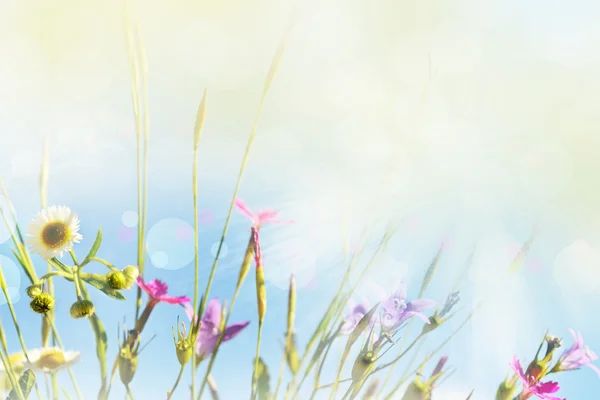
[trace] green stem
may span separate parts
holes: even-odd
[[[198,170],[198,151],[196,147],[194,150],[192,189],[193,195],[193,207],[194,229],[194,285],[193,310],[197,309],[199,289],[199,232],[198,209],[198,176],[197,178]],[[191,399],[194,399],[196,386],[196,363],[197,361],[195,356],[193,356],[191,361],[192,365],[191,372]],[[194,339],[194,349],[197,336]],[[190,329],[190,335],[194,330]],[[202,316],[198,316],[199,320]]]
[[[15,373],[11,363],[3,327],[0,319],[0,341],[2,345],[2,351],[0,351],[0,359],[4,367],[4,371],[6,372],[8,376],[12,386],[15,391],[20,399],[26,400],[18,383],[19,378],[15,377]]]
[[[315,374],[315,378],[313,388],[313,390],[311,394],[310,400],[313,400],[316,395],[320,382],[320,376],[326,360],[328,354],[333,344],[333,340],[331,340],[327,346],[324,354],[318,369],[316,373]]]
[[[108,268],[112,271],[118,271],[118,270],[113,264],[106,260],[99,258],[95,257],[91,257],[90,256],[89,261],[95,261],[102,264]]]
[[[170,400],[172,397],[180,381],[185,368],[185,364],[183,365],[182,365],[179,371],[178,375],[174,384],[170,392],[168,393],[167,400]]]
[[[52,277],[60,276],[61,277],[68,279],[72,279],[72,275],[59,271],[53,271],[46,273],[46,274],[39,278],[40,282],[48,279]]]
[[[283,379],[283,374],[285,369],[286,359],[286,354],[285,350],[284,350],[282,358],[280,365],[279,371],[276,388],[273,395],[273,399],[276,399]]]
[[[255,356],[254,369],[252,377],[251,395],[250,400],[254,400],[257,393],[256,387],[258,378],[257,375],[259,362],[261,342],[263,322],[259,322]]]
[[[53,398],[54,400],[58,400],[59,398],[59,388],[57,380],[55,377],[56,374],[54,373],[51,374],[52,388]]]
[[[1,266],[0,267],[0,286],[5,297],[12,319],[16,331],[19,339],[20,344],[24,354],[27,361],[30,362],[27,350],[17,318],[8,290]],[[41,399],[41,395],[39,389],[38,383],[35,381],[35,388],[37,397]]]
[[[125,387],[126,389],[126,393],[128,397],[130,400],[134,400],[134,397],[132,393],[128,384],[126,384]]]
[[[45,318],[49,321],[52,331],[54,338],[55,338],[59,348],[64,351],[64,348],[61,339],[56,328],[53,320],[46,316]],[[83,400],[83,398],[80,390],[75,376],[73,372],[72,368],[68,367],[68,372],[77,396],[78,400]]]

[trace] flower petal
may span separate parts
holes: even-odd
[[[176,297],[174,296],[163,296],[158,299],[162,302],[164,302],[170,304],[183,304],[190,303],[191,299],[189,297],[183,296]]]
[[[202,321],[211,323],[214,327],[219,328],[221,319],[221,306],[219,301],[217,297],[212,298],[207,306],[203,316]]]
[[[144,291],[147,295],[152,297],[153,292],[152,294],[150,287],[148,287],[142,278],[143,277],[138,277],[136,280],[137,285]]]
[[[239,211],[244,215],[250,219],[253,223],[257,223],[257,217],[248,207],[245,202],[244,202],[240,199],[235,199],[235,204]]]
[[[419,312],[425,309],[435,306],[437,302],[427,299],[418,299],[410,301],[407,305],[407,310],[410,311],[414,311]]]
[[[236,337],[240,332],[248,326],[250,322],[246,321],[247,322],[241,322],[235,323],[226,327],[225,332],[223,337],[223,341],[227,341],[232,339]]]

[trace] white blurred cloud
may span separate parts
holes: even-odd
[[[556,282],[566,297],[577,297],[586,296],[596,293],[600,290],[600,254],[597,249],[593,247],[583,239],[577,239],[572,243],[561,251],[556,257],[553,268],[553,275]]]

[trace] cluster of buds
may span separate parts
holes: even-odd
[[[117,290],[126,290],[131,288],[135,283],[139,275],[139,269],[131,265],[126,267],[121,271],[115,269],[109,272],[106,276],[106,280],[110,288]]]
[[[49,293],[43,292],[41,284],[36,284],[29,286],[26,290],[27,295],[32,299],[30,303],[30,308],[35,312],[39,314],[45,315],[52,311],[54,307],[55,303],[54,299]]]

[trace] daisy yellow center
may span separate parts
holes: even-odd
[[[60,221],[55,221],[49,223],[45,225],[41,233],[41,238],[44,245],[49,248],[55,248],[60,247],[65,244],[68,240],[69,236],[69,231],[68,227],[64,222]]]
[[[51,370],[57,369],[66,363],[66,359],[63,353],[59,351],[49,351],[42,354],[37,361],[37,365],[39,368]]]

